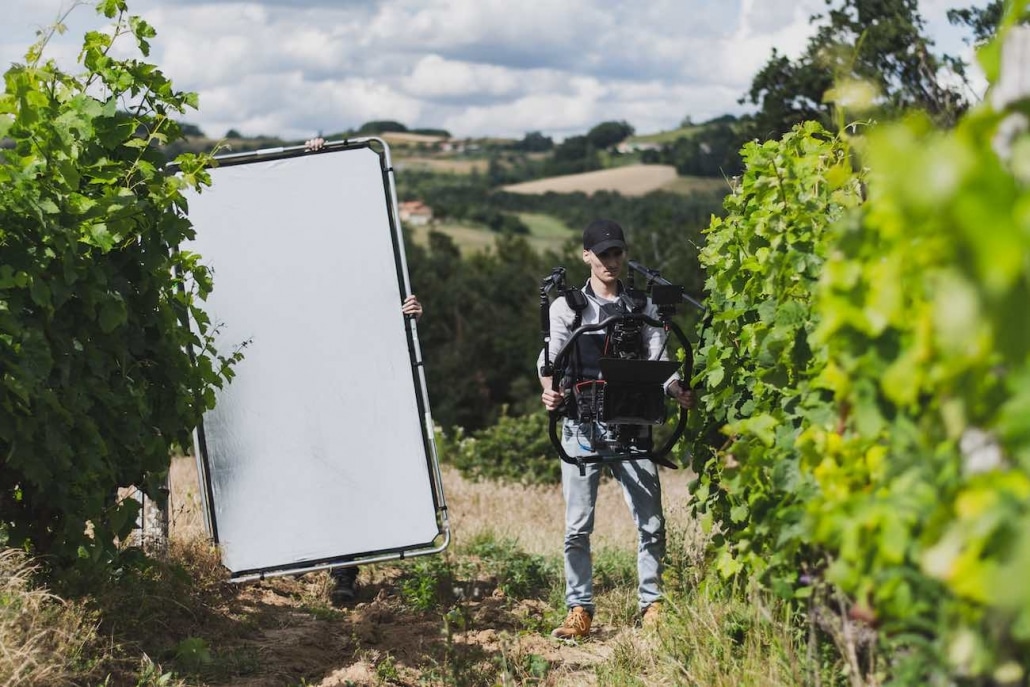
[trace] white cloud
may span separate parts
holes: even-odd
[[[602,120],[625,119],[642,133],[676,126],[686,115],[698,122],[722,114],[746,111],[737,101],[775,47],[792,58],[800,54],[812,33],[809,15],[826,10],[823,0],[654,0],[644,3],[623,0],[521,0],[194,0],[129,0],[130,10],[144,15],[158,31],[151,57],[180,89],[198,91],[202,110],[186,118],[215,136],[232,127],[248,134],[269,133],[294,138],[356,126],[369,119],[394,119],[413,127],[444,127],[461,136],[523,133],[532,129],[559,136],[581,133]],[[38,27],[48,24],[67,0],[5,0],[5,21],[0,27],[0,64],[20,59]],[[74,61],[84,29],[105,25],[86,5],[71,14],[68,34],[55,39],[49,49],[66,67]],[[943,15],[953,0],[922,0],[931,30],[953,41]]]
[[[578,93],[567,95],[549,93],[529,95],[501,105],[470,107],[445,119],[444,126],[451,131],[473,131],[490,132],[500,135],[517,136],[521,133],[531,131],[542,131],[564,135],[584,132],[599,121],[596,117],[596,101],[589,95]]]
[[[752,78],[768,60],[774,48],[780,53],[794,59],[801,55],[814,31],[809,22],[811,15],[825,7],[822,0],[744,0],[741,13],[732,38],[720,46],[720,59],[731,68],[726,75],[735,83],[742,84],[742,91],[748,87]]]
[[[341,131],[366,121],[388,117],[404,122],[413,122],[419,119],[422,106],[418,101],[397,92],[384,84],[361,78],[311,83],[299,72],[286,74],[253,76],[231,86],[221,86],[201,94],[201,107],[205,115],[202,126],[210,135],[221,136],[227,129],[234,128],[248,135],[266,134],[295,139],[305,138],[321,131],[327,133]]]
[[[506,67],[479,64],[449,60],[435,54],[430,54],[418,60],[410,75],[401,80],[406,91],[413,95],[433,99],[488,95],[495,97],[523,93],[526,85],[522,82],[532,78],[533,72],[519,72]]]
[[[593,35],[605,35],[606,13],[598,7],[598,3],[585,0],[567,0],[558,4],[547,0],[523,0],[516,4],[504,0],[430,0],[426,2],[385,2],[369,27],[370,35],[385,46],[394,43],[399,50],[433,51],[447,57],[464,58],[494,64],[517,64],[521,66],[540,66],[541,62],[591,47],[586,41]]]

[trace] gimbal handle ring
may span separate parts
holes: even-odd
[[[644,454],[626,453],[618,453],[608,456],[593,454],[587,456],[573,457],[569,455],[562,445],[558,433],[558,422],[562,415],[567,398],[559,408],[549,411],[549,437],[561,461],[578,466],[582,474],[585,464],[594,463],[615,462],[645,458],[671,469],[679,469],[677,465],[666,457],[685,430],[687,419],[687,410],[681,406],[677,425],[673,433],[661,448]],[[689,342],[678,325],[670,320],[660,321],[641,313],[621,313],[609,317],[595,324],[584,325],[575,330],[556,355],[553,363],[552,390],[558,391],[564,374],[566,360],[574,348],[574,342],[585,333],[600,330],[615,322],[625,320],[639,320],[652,326],[668,329],[676,336],[684,351],[683,371],[685,379],[689,379],[694,362],[692,349]]]

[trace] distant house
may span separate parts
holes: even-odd
[[[430,223],[433,218],[433,209],[421,201],[404,201],[399,204],[399,214],[400,220],[413,226],[424,226]]]
[[[447,153],[461,154],[465,152],[465,145],[464,141],[453,139],[448,139],[440,142],[438,145],[440,152]]]
[[[635,142],[623,141],[616,146],[616,152],[620,154],[626,154],[634,152],[653,151],[661,150],[661,144],[652,142]]]

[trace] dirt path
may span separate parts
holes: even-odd
[[[589,640],[574,644],[552,640],[540,620],[550,611],[547,602],[532,599],[508,600],[485,579],[478,582],[488,595],[478,600],[459,600],[436,611],[419,613],[408,609],[397,591],[396,580],[385,577],[361,587],[357,601],[350,607],[332,610],[322,602],[327,576],[313,573],[300,580],[285,578],[247,585],[229,603],[241,634],[209,638],[213,649],[222,658],[223,668],[238,673],[209,683],[237,687],[280,687],[287,685],[342,687],[353,685],[461,685],[528,684],[561,686],[596,684],[595,668],[610,657],[618,641],[647,641],[643,629],[632,627],[618,627],[599,618]]]
[[[222,636],[205,636],[217,660],[219,675],[210,675],[205,684],[244,687],[383,685],[531,685],[561,686],[597,684],[596,672],[622,645],[638,646],[649,641],[649,634],[633,624],[631,583],[613,599],[600,597],[591,639],[574,645],[556,641],[547,634],[561,613],[551,598],[508,599],[498,588],[497,579],[485,574],[483,566],[470,565],[461,546],[484,532],[518,541],[520,550],[556,558],[561,545],[561,497],[558,487],[536,488],[467,482],[452,470],[445,470],[445,486],[455,543],[449,552],[453,577],[447,579],[448,589],[435,589],[438,600],[431,611],[415,611],[403,592],[405,578],[411,580],[411,568],[399,563],[362,567],[358,598],[349,606],[335,610],[326,601],[330,578],[324,573],[274,579],[238,586],[217,613],[228,621]],[[602,484],[594,550],[611,546],[631,556],[636,537],[616,484]],[[199,518],[189,500],[195,492],[195,473],[187,461],[173,466],[173,536],[198,536]],[[667,514],[671,520],[682,516],[688,475],[666,472],[663,478]]]

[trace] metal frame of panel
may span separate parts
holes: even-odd
[[[207,527],[234,582],[441,552],[449,543],[450,533],[416,324],[400,312],[401,300],[410,290],[389,147],[377,138],[330,142],[318,152],[295,146],[216,157],[212,187],[189,197],[189,216],[198,235],[184,249],[198,252],[213,271],[214,290],[203,307],[219,327],[215,344],[221,352],[248,343],[233,381],[217,393],[217,404],[194,433]]]

